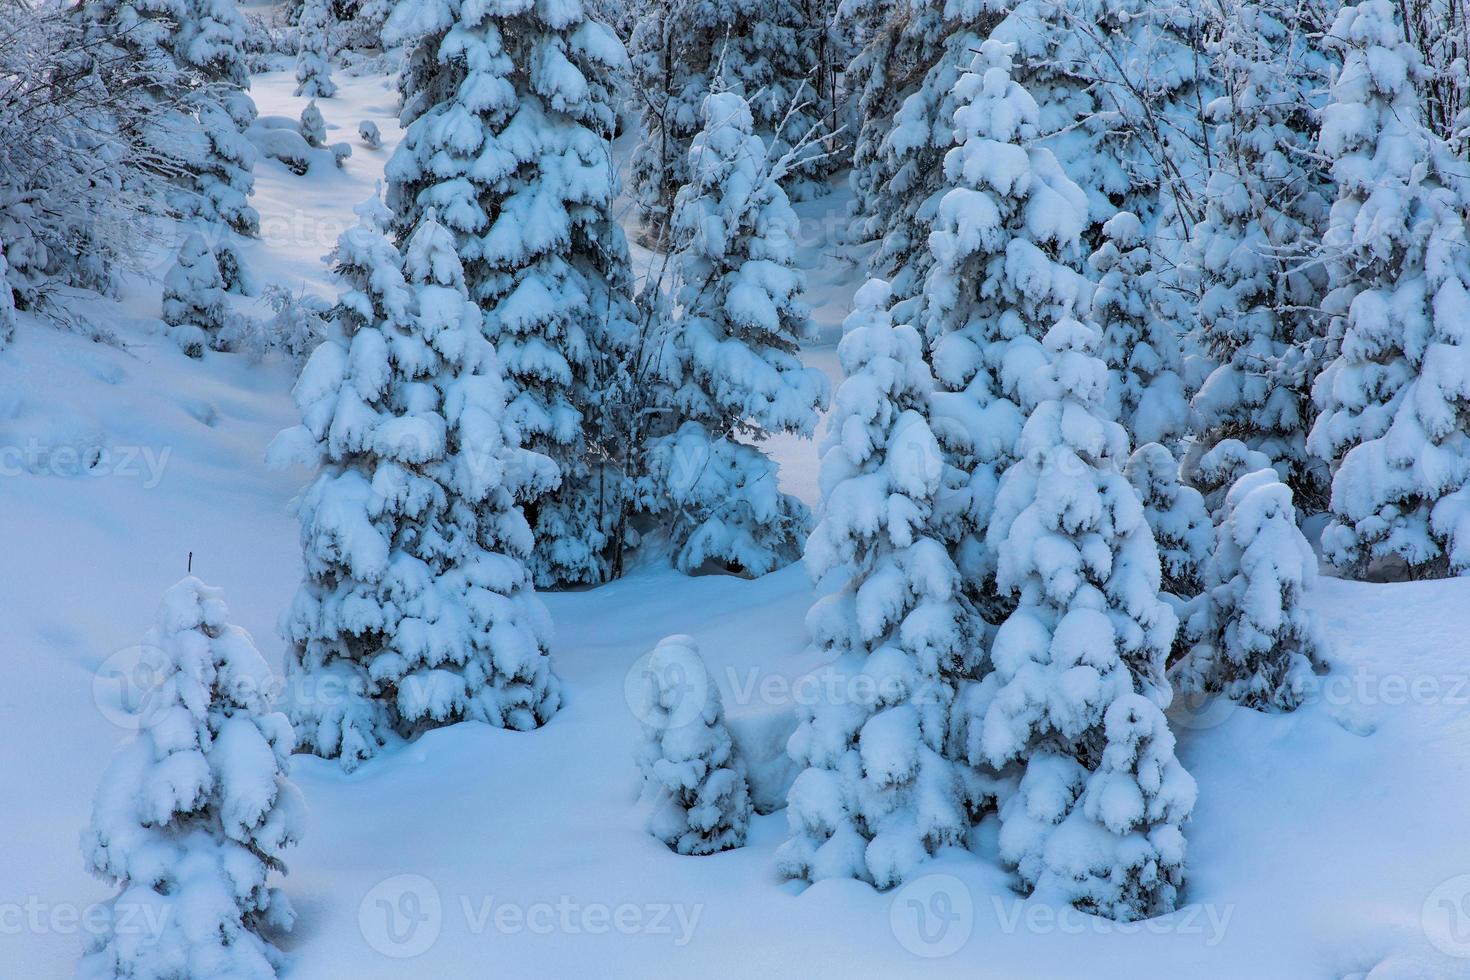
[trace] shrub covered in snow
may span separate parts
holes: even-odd
[[[1302,702],[1314,670],[1326,668],[1326,645],[1303,597],[1316,580],[1316,555],[1297,527],[1291,491],[1270,468],[1242,475],[1231,487],[1217,527],[1217,544],[1205,568],[1204,595],[1186,627],[1195,646],[1178,670],[1178,682],[1182,690],[1205,693],[1222,692],[1236,702],[1262,710],[1292,710]]]
[[[189,356],[199,358],[207,348],[218,347],[226,321],[225,284],[214,254],[199,233],[189,233],[179,249],[176,263],[164,278],[162,316],[171,329],[171,335]]]
[[[1323,114],[1321,149],[1332,162],[1339,195],[1332,212],[1326,245],[1336,256],[1330,310],[1337,315],[1332,332],[1340,353],[1318,378],[1314,394],[1321,411],[1307,441],[1311,451],[1332,466],[1331,521],[1321,540],[1331,562],[1360,575],[1372,569],[1413,577],[1463,573],[1470,569],[1470,442],[1464,422],[1470,401],[1470,235],[1466,219],[1470,198],[1463,166],[1425,126],[1423,105],[1416,86],[1427,71],[1397,20],[1397,8],[1386,0],[1367,0],[1342,10],[1329,37],[1344,53],[1344,64]]]
[[[82,846],[88,869],[120,890],[108,904],[106,928],[94,937],[76,975],[84,980],[113,980],[124,977],[230,977],[242,980],[274,980],[282,958],[269,936],[292,927],[296,913],[270,876],[284,872],[283,851],[297,842],[304,807],[287,774],[294,738],[290,723],[269,704],[270,671],[246,631],[230,624],[220,591],[189,577],[166,591],[155,628],[143,640],[151,684],[140,716],[141,730],[115,755],[99,787]]]
[[[506,389],[493,348],[481,333],[479,311],[468,299],[452,236],[428,211],[408,241],[402,260],[378,229],[381,205],[362,208],[363,222],[343,235],[335,254],[339,271],[351,287],[342,297],[333,335],[314,352],[294,391],[304,424],[282,434],[273,448],[273,458],[319,461],[323,470],[298,504],[306,577],[285,620],[293,714],[304,749],[354,767],[387,743],[465,719],[523,731],[543,725],[560,704],[549,656],[550,618],[531,587],[525,563],[533,542],[513,494],[554,479],[548,460],[518,448],[506,416]]]
[[[380,130],[376,123],[370,120],[361,120],[358,129],[359,136],[370,149],[379,149],[382,141]]]
[[[744,846],[752,807],[745,769],[724,722],[724,712],[718,689],[701,663],[694,639],[679,634],[662,639],[652,654],[641,679],[639,714],[645,733],[636,758],[653,798],[653,810],[648,819],[648,831],[679,854],[702,855]],[[703,685],[690,685],[689,680],[697,676],[707,679]],[[690,696],[702,699],[702,703],[688,703]]]
[[[325,144],[326,136],[326,130],[324,118],[314,98],[312,99],[301,113],[300,120],[300,133],[310,147],[319,148]]]
[[[1099,338],[1094,326],[1063,319],[1045,337],[1052,362],[1035,376],[1037,403],[1022,432],[1020,457],[1001,480],[988,537],[998,556],[997,585],[1015,594],[1020,604],[1000,626],[990,653],[994,669],[966,707],[984,713],[966,726],[992,767],[1015,765],[1023,770],[1018,792],[1001,807],[1000,854],[1026,888],[1047,888],[1086,911],[1126,921],[1173,911],[1183,879],[1184,842],[1179,829],[1194,803],[1194,782],[1173,758],[1173,743],[1161,710],[1172,698],[1163,668],[1178,623],[1160,596],[1159,558],[1136,491],[1114,467],[1128,449],[1123,428],[1106,417],[1107,369],[1095,354]]]
[[[540,584],[602,581],[617,567],[628,495],[618,467],[629,452],[620,406],[629,399],[626,370],[636,340],[631,323],[631,277],[626,243],[610,209],[619,189],[609,143],[615,124],[612,92],[627,63],[623,47],[604,26],[586,19],[580,0],[546,3],[414,2],[398,4],[384,33],[389,44],[416,42],[401,77],[405,136],[388,164],[389,204],[397,214],[396,232],[401,243],[426,209],[435,207],[458,245],[470,295],[483,311],[485,332],[496,345],[510,391],[510,416],[530,447],[554,459],[562,479],[523,501],[537,536],[531,570]]]
[[[682,424],[674,433],[656,439],[649,451],[649,495],[671,510],[670,529],[680,568],[692,569],[714,557],[759,575],[797,557],[806,517],[805,507],[776,488],[776,465],[751,443],[780,432],[810,435],[829,390],[821,372],[803,366],[798,356],[799,341],[809,330],[808,311],[800,296],[805,281],[794,260],[796,220],[744,99],[732,92],[707,97],[702,113],[707,123],[690,148],[691,181],[679,193],[672,225],[675,316],[661,363],[671,392],[669,410]]]
[[[968,825],[961,775],[944,752],[956,682],[977,669],[984,627],[962,594],[960,574],[936,530],[945,492],[945,458],[929,425],[933,381],[923,357],[921,336],[910,326],[891,323],[889,284],[872,279],[859,290],[838,351],[846,377],[839,388],[823,454],[821,517],[808,542],[804,560],[815,580],[830,574],[844,578],[843,587],[814,605],[807,619],[814,645],[833,656],[845,696],[828,703],[798,706],[799,725],[789,742],[790,755],[804,768],[787,797],[791,839],[778,851],[778,866],[784,876],[812,880],[850,876],[885,888],[903,881],[923,858],[945,844],[958,843]]]

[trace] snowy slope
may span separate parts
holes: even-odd
[[[978,830],[977,853],[949,852],[898,893],[880,894],[857,882],[827,882],[804,891],[776,882],[771,855],[785,836],[784,813],[755,817],[749,847],[706,858],[677,857],[644,833],[632,752],[639,731],[624,684],[659,637],[677,631],[695,636],[737,730],[777,730],[795,698],[811,696],[802,620],[813,594],[799,566],[753,581],[687,577],[650,565],[605,588],[549,596],[567,705],[545,730],[521,735],[468,724],[435,733],[346,777],[335,764],[297,756],[293,769],[312,816],[285,885],[302,917],[286,947],[290,978],[769,976],[1101,977],[1432,978],[1470,975],[1470,792],[1470,581],[1369,585],[1325,579],[1311,599],[1335,644],[1338,669],[1315,701],[1290,718],[1179,704],[1172,713],[1183,760],[1201,784],[1190,836],[1190,905],[1168,918],[1126,927],[1014,898],[994,860],[993,822]],[[128,346],[104,347],[27,317],[0,364],[0,589],[7,682],[0,690],[0,786],[0,978],[67,977],[86,939],[76,916],[107,892],[83,872],[77,844],[96,782],[120,737],[117,678],[165,587],[182,576],[191,550],[197,574],[224,589],[233,614],[277,668],[283,652],[274,624],[296,586],[301,564],[289,502],[309,474],[266,470],[261,455],[275,431],[295,421],[286,366],[215,354],[189,362],[157,332],[158,285],[140,279],[121,305],[94,303]],[[378,175],[398,133],[384,79],[339,77],[342,93],[321,103],[331,138],[355,144],[346,166],[295,177],[275,162],[260,165],[256,198],[265,234],[246,251],[258,279],[332,293],[321,257]],[[858,280],[836,252],[844,195],[799,206],[821,337],[809,358],[831,372],[833,336]],[[794,440],[778,445],[785,483],[812,502],[817,464],[813,445]],[[295,117],[303,106],[284,72],[255,79],[261,114]],[[388,146],[370,152],[351,135],[366,117],[378,123]],[[83,474],[62,447],[73,447],[99,463]]]

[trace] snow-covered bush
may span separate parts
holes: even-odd
[[[1385,0],[1367,0],[1343,9],[1331,32],[1332,43],[1344,51],[1344,64],[1323,114],[1321,149],[1331,161],[1339,195],[1333,207],[1326,244],[1333,257],[1334,290],[1328,301],[1337,356],[1318,378],[1314,393],[1320,412],[1308,439],[1309,449],[1332,467],[1331,522],[1322,537],[1323,551],[1335,565],[1361,575],[1371,571],[1415,577],[1462,573],[1470,569],[1470,444],[1465,425],[1470,400],[1470,238],[1466,218],[1470,202],[1464,166],[1424,124],[1424,109],[1415,85],[1426,73],[1415,48],[1405,41],[1395,5]]]
[[[381,204],[359,208],[363,222],[343,235],[334,256],[350,288],[340,300],[332,335],[314,352],[294,390],[304,424],[279,436],[271,458],[319,461],[323,470],[298,503],[306,576],[285,619],[293,715],[304,749],[353,767],[394,740],[467,719],[521,731],[544,724],[559,706],[559,686],[549,664],[549,616],[531,587],[525,564],[533,542],[513,495],[554,479],[548,460],[518,448],[506,416],[506,388],[493,348],[481,333],[481,315],[468,297],[452,236],[427,211],[401,257],[380,233]]]
[[[1037,144],[1038,108],[1033,98],[1010,75],[1014,46],[987,40],[954,87],[954,147],[944,158],[944,173],[951,186],[935,204],[929,246],[934,259],[921,297],[935,375],[942,391],[935,399],[935,413],[944,420],[936,429],[954,467],[970,475],[970,501],[953,533],[959,566],[973,599],[985,602],[995,561],[983,540],[997,475],[1017,457],[1017,442],[1029,403],[1026,380],[1045,359],[1040,340],[1059,319],[1084,315],[1093,290],[1080,271],[1080,236],[1088,223],[1086,195],[1065,175],[1051,151]]]
[[[889,284],[872,279],[859,290],[838,351],[846,377],[838,389],[823,454],[821,517],[806,546],[805,561],[814,580],[832,574],[846,577],[843,587],[814,605],[807,619],[814,645],[836,658],[832,668],[842,682],[839,697],[828,703],[798,705],[799,726],[787,745],[792,758],[805,767],[788,794],[790,837],[777,854],[782,875],[814,881],[832,877],[854,877],[885,888],[903,881],[923,858],[943,845],[959,843],[968,824],[961,776],[944,751],[956,682],[977,669],[983,626],[963,595],[960,574],[935,530],[945,491],[945,458],[929,425],[933,385],[917,330],[891,322]]]
[[[1291,711],[1301,703],[1316,670],[1326,668],[1326,644],[1303,597],[1316,579],[1316,555],[1297,527],[1291,491],[1270,468],[1243,475],[1231,488],[1217,528],[1217,544],[1205,570],[1205,592],[1187,627],[1195,646],[1177,671],[1177,681],[1184,692],[1219,693],[1255,709]]]
[[[1001,807],[1000,854],[1027,889],[1044,886],[1086,911],[1127,921],[1173,911],[1183,879],[1184,842],[1179,829],[1194,803],[1194,782],[1177,764],[1161,710],[1172,698],[1163,670],[1178,621],[1160,597],[1159,559],[1137,492],[1115,467],[1127,451],[1126,434],[1106,413],[1109,373],[1097,355],[1098,331],[1091,325],[1064,318],[1046,336],[1050,364],[1034,375],[1037,403],[1022,431],[1020,459],[1002,477],[987,538],[998,555],[997,586],[1016,595],[1019,605],[996,631],[985,695],[967,703],[968,710],[985,709],[967,728],[978,733],[979,753],[995,768],[1016,765],[1024,771],[1018,792]]]
[[[1316,93],[1327,84],[1330,66],[1316,39],[1328,26],[1322,0],[1242,0],[1222,6],[1218,35],[1209,42],[1213,73],[1224,90],[1208,107],[1216,151],[1206,190],[1204,219],[1195,230],[1192,262],[1200,279],[1199,315],[1204,342],[1218,366],[1193,400],[1198,438],[1206,449],[1222,438],[1237,438],[1272,458],[1299,499],[1326,501],[1325,473],[1306,453],[1305,436],[1313,414],[1310,392],[1325,326],[1318,312],[1327,288],[1326,269],[1318,254],[1331,196],[1328,177],[1313,151],[1317,136]]]
[[[371,149],[379,149],[382,141],[380,130],[376,123],[370,120],[361,120],[358,127],[358,133],[363,142]]]
[[[632,449],[626,443],[627,368],[634,343],[628,249],[611,209],[619,187],[608,141],[616,125],[611,92],[627,61],[622,46],[604,26],[586,19],[581,2],[485,4],[451,0],[445,3],[407,2],[396,6],[384,35],[389,44],[416,42],[401,75],[403,139],[387,166],[389,204],[397,214],[395,229],[402,242],[427,208],[436,208],[457,242],[470,295],[483,311],[485,333],[495,342],[510,390],[510,417],[530,447],[555,461],[562,479],[523,501],[537,538],[532,573],[541,584],[602,581],[618,569],[628,502],[619,467]]]
[[[326,130],[324,118],[314,98],[301,113],[300,120],[300,133],[310,147],[317,148],[324,146],[326,138]]]
[[[744,98],[728,91],[707,97],[703,110],[706,125],[690,146],[691,181],[678,194],[672,224],[675,318],[663,358],[673,414],[682,423],[677,431],[654,440],[649,450],[649,494],[672,509],[670,529],[680,568],[696,568],[707,558],[719,558],[757,574],[795,560],[804,531],[805,507],[776,488],[775,464],[750,443],[774,433],[811,434],[829,391],[821,372],[803,366],[798,356],[799,341],[809,330],[808,310],[800,298],[805,281],[793,254],[796,219],[778,179],[782,164],[772,165]]]
[[[648,831],[678,854],[703,855],[744,846],[752,808],[744,765],[725,726],[723,705],[717,688],[702,665],[694,639],[677,634],[660,640],[643,673],[638,716],[643,722],[643,738],[637,753],[637,763],[653,796],[653,809],[648,818]],[[707,681],[691,694],[688,680],[699,675]],[[702,697],[702,704],[687,704],[685,698]]]
[[[180,247],[175,264],[165,276],[163,288],[162,317],[176,341],[190,357],[201,357],[206,349],[219,347],[226,318],[225,286],[215,255],[199,234],[189,233]]]
[[[230,977],[242,980],[274,980],[282,959],[269,934],[290,930],[296,917],[284,893],[270,883],[273,873],[284,873],[283,850],[298,841],[304,806],[287,773],[295,738],[290,723],[270,705],[271,674],[247,632],[231,624],[220,591],[188,577],[166,591],[155,628],[143,640],[151,684],[138,733],[114,756],[98,789],[82,848],[88,869],[120,890],[107,906],[107,927],[94,937],[76,975],[83,980],[154,977]]]
[[[1120,211],[1101,226],[1102,243],[1091,255],[1088,262],[1099,278],[1092,302],[1092,316],[1102,329],[1101,356],[1112,372],[1115,381],[1109,401],[1109,414],[1123,425],[1133,444],[1158,443],[1173,445],[1189,428],[1189,406],[1179,371],[1180,343],[1177,331],[1158,317],[1153,294],[1159,287],[1154,261],[1140,220],[1130,212]]]
[[[299,25],[300,42],[296,70],[297,87],[294,94],[312,99],[333,97],[338,88],[331,78],[332,32],[334,21],[327,0],[306,0]]]
[[[254,361],[260,361],[273,352],[278,352],[295,366],[300,367],[326,335],[329,304],[317,297],[304,291],[297,293],[276,284],[266,286],[264,298],[274,314],[269,318],[239,317],[220,333],[225,348],[244,354]]]
[[[1214,546],[1214,530],[1202,496],[1197,490],[1180,482],[1178,462],[1166,448],[1157,443],[1147,443],[1135,450],[1127,462],[1124,473],[1139,495],[1143,505],[1145,519],[1154,537],[1161,564],[1163,591],[1182,598],[1194,597],[1202,590],[1201,571]]]
[[[653,438],[647,450],[648,507],[667,526],[674,549],[674,566],[689,574],[711,567],[756,577],[786,565],[798,557],[810,520],[809,510],[801,501],[779,490],[776,463],[758,448],[729,437],[715,437],[699,422],[689,421],[670,435]]]

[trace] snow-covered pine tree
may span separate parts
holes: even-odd
[[[282,959],[269,934],[290,930],[296,917],[285,894],[271,883],[272,874],[285,872],[283,850],[297,842],[305,807],[287,775],[294,737],[290,723],[270,705],[271,674],[247,632],[230,624],[221,593],[190,577],[166,591],[155,626],[143,641],[152,678],[138,733],[117,752],[100,783],[82,846],[88,870],[120,889],[108,905],[108,927],[94,937],[76,975],[83,980],[179,976],[274,980]]]
[[[506,413],[506,390],[493,348],[480,332],[480,314],[468,297],[453,238],[428,211],[410,236],[402,259],[380,232],[381,206],[375,201],[359,210],[364,220],[340,239],[335,261],[350,288],[341,298],[335,333],[315,350],[294,390],[304,424],[279,436],[272,458],[318,460],[324,468],[299,503],[306,577],[285,620],[293,715],[303,748],[352,768],[394,740],[467,719],[521,731],[545,724],[559,705],[559,686],[549,664],[550,617],[531,587],[525,563],[533,543],[513,497],[517,490],[555,480],[548,460],[517,447]]]
[[[1217,543],[1205,570],[1205,592],[1187,627],[1194,646],[1175,674],[1181,690],[1192,693],[1221,693],[1233,700],[1258,710],[1291,711],[1302,702],[1316,670],[1326,668],[1326,645],[1313,616],[1304,603],[1305,591],[1315,583],[1317,557],[1297,526],[1291,492],[1272,468],[1245,474],[1231,486],[1217,529]]]
[[[190,357],[200,358],[206,349],[217,348],[226,317],[225,284],[214,254],[198,233],[189,233],[181,244],[175,264],[166,275],[163,284],[162,317],[174,339]]]
[[[678,566],[689,571],[715,557],[757,575],[796,559],[806,527],[806,507],[775,487],[775,464],[750,444],[777,432],[810,435],[828,398],[828,384],[818,370],[803,366],[798,356],[799,340],[810,331],[809,313],[801,298],[805,278],[794,262],[795,217],[779,181],[787,159],[771,163],[746,101],[734,91],[708,95],[701,112],[706,124],[690,146],[690,180],[677,197],[671,230],[676,314],[663,360],[672,390],[670,407],[682,426],[650,447],[650,481],[671,509],[671,533]]]
[[[1010,75],[1015,46],[987,40],[953,88],[953,148],[944,158],[944,175],[952,187],[935,204],[929,246],[934,259],[921,297],[935,375],[942,390],[934,397],[935,429],[954,468],[969,475],[969,500],[948,531],[966,587],[978,603],[996,606],[989,583],[995,562],[984,538],[998,474],[1015,459],[1028,396],[1022,389],[1032,369],[1046,361],[1040,340],[1058,320],[1084,315],[1093,290],[1080,271],[1080,236],[1088,224],[1086,194],[1066,176],[1051,151],[1037,144],[1038,109],[1034,100]]]
[[[177,60],[198,73],[204,85],[195,92],[191,102],[204,138],[199,154],[190,161],[197,193],[185,202],[185,213],[212,222],[217,221],[242,234],[252,235],[258,232],[259,214],[247,203],[254,189],[253,169],[256,153],[243,133],[256,118],[256,107],[248,94],[249,75],[243,52],[245,24],[234,0],[177,0],[175,10],[186,19],[179,21],[174,46]]]
[[[871,279],[858,292],[838,350],[846,378],[838,389],[822,458],[822,515],[806,546],[805,562],[815,581],[832,573],[847,578],[842,588],[814,604],[807,621],[814,645],[832,656],[839,697],[829,702],[799,705],[799,726],[787,745],[792,758],[804,767],[787,798],[790,838],[777,853],[778,868],[784,876],[814,881],[834,877],[854,877],[885,888],[903,881],[918,863],[942,845],[959,843],[968,824],[964,782],[945,749],[956,682],[977,672],[984,627],[962,593],[960,574],[937,530],[946,491],[944,455],[929,424],[934,383],[924,359],[922,337],[912,327],[891,322],[889,284]]]
[[[1313,413],[1310,390],[1326,329],[1319,311],[1328,281],[1318,252],[1332,194],[1329,179],[1314,152],[1318,121],[1315,96],[1328,82],[1330,67],[1317,39],[1330,25],[1321,0],[1233,0],[1220,6],[1218,34],[1209,41],[1211,72],[1224,91],[1208,105],[1214,152],[1205,197],[1204,220],[1195,228],[1192,263],[1200,279],[1200,324],[1205,344],[1217,367],[1193,399],[1198,451],[1207,450],[1223,438],[1236,438],[1271,457],[1300,501],[1326,503],[1326,473],[1306,451],[1305,438]]]
[[[1102,243],[1088,260],[1099,280],[1092,301],[1092,316],[1102,329],[1102,358],[1111,370],[1115,382],[1109,400],[1109,414],[1123,425],[1133,443],[1162,443],[1173,446],[1189,427],[1190,411],[1180,370],[1180,345],[1177,330],[1159,318],[1153,294],[1160,288],[1152,254],[1139,219],[1130,212],[1120,211],[1101,225]]]
[[[242,133],[255,118],[255,108],[246,92],[249,80],[242,50],[245,26],[233,0],[84,0],[77,6],[84,44],[78,72],[111,77],[121,64],[130,70],[124,78],[138,104],[152,103],[153,111],[125,123],[151,171],[169,176],[173,186],[167,204],[181,216],[222,224],[245,235],[258,231],[258,214],[247,203],[253,188],[254,149]]]
[[[626,242],[610,210],[619,188],[609,142],[615,123],[612,94],[615,77],[627,67],[623,47],[604,26],[585,18],[580,0],[549,4],[483,4],[450,0],[444,3],[408,2],[395,7],[384,36],[391,45],[418,40],[401,76],[405,136],[387,166],[389,205],[395,210],[397,239],[404,242],[426,209],[434,206],[457,242],[471,297],[483,310],[485,334],[495,343],[511,392],[510,416],[529,448],[552,458],[561,473],[559,489],[546,488],[523,502],[537,538],[531,569],[538,584],[602,581],[618,570],[627,492],[618,469],[629,452],[619,408],[627,399],[625,366],[632,358],[631,276]]]
[[[872,159],[870,164],[853,172],[859,214],[870,217],[855,230],[859,239],[878,243],[869,260],[869,273],[890,282],[896,299],[894,315],[897,321],[921,323],[922,293],[934,255],[927,245],[937,202],[951,185],[944,164],[945,155],[956,144],[954,84],[972,64],[974,53],[1002,15],[997,0],[972,0],[942,5],[935,0],[922,0],[913,4],[895,4],[894,44],[908,56],[890,64],[893,80],[873,78],[866,86],[893,85],[895,92],[908,91],[889,120],[881,115],[864,122],[855,147],[855,156]],[[915,82],[900,74],[907,59],[912,57]],[[869,112],[877,113],[890,102],[881,98]]]
[[[333,97],[338,88],[331,78],[332,30],[336,22],[327,0],[306,0],[299,22],[299,47],[296,68],[297,87],[294,94],[312,99]]]
[[[1126,464],[1125,475],[1138,493],[1143,505],[1145,519],[1154,537],[1161,564],[1162,591],[1181,598],[1192,598],[1202,590],[1201,571],[1214,546],[1214,532],[1209,513],[1199,491],[1180,482],[1178,461],[1165,447],[1157,443],[1146,443],[1135,450]]]
[[[1470,403],[1470,236],[1467,232],[1470,186],[1463,166],[1427,128],[1416,84],[1426,72],[1416,49],[1405,41],[1395,6],[1387,0],[1368,0],[1342,9],[1329,36],[1345,57],[1321,125],[1321,150],[1330,159],[1339,194],[1331,214],[1325,247],[1333,257],[1334,289],[1328,300],[1336,357],[1318,378],[1314,393],[1320,412],[1307,441],[1309,449],[1332,467],[1331,522],[1321,538],[1325,555],[1337,566],[1360,576],[1371,570],[1414,578],[1464,573],[1470,569],[1470,441],[1465,426]]]
[[[701,0],[673,0],[642,4],[629,41],[634,89],[641,101],[640,138],[630,162],[634,195],[650,239],[664,241],[678,190],[688,179],[687,160],[692,139],[701,130],[703,101],[712,91],[730,91],[746,97],[758,131],[779,156],[789,148],[805,142],[786,175],[787,190],[806,194],[835,166],[808,137],[830,127],[830,91],[817,83],[820,66],[819,41],[827,23],[813,24],[800,0],[728,0],[719,4]]]
[[[1195,802],[1195,783],[1177,762],[1162,710],[1172,699],[1164,669],[1178,621],[1161,598],[1158,554],[1137,493],[1116,467],[1128,448],[1124,429],[1106,416],[1108,370],[1095,353],[1101,338],[1092,325],[1063,317],[1045,337],[1051,363],[1033,374],[1035,405],[1022,433],[1019,457],[1002,478],[987,539],[998,555],[997,586],[1016,595],[1019,605],[998,629],[990,654],[994,670],[982,683],[986,696],[967,700],[967,710],[984,707],[984,716],[969,723],[985,759],[994,767],[1018,766],[1023,772],[1018,791],[1001,807],[1000,854],[1027,889],[1039,888],[1088,912],[1124,921],[1167,913],[1175,908],[1183,878],[1184,839],[1179,829]]]
[[[903,181],[893,185],[902,156],[888,153],[887,139],[897,111],[907,97],[913,94],[941,52],[944,35],[941,10],[937,4],[898,2],[894,0],[851,0],[839,6],[839,28],[850,31],[860,46],[847,66],[844,79],[854,115],[853,155],[849,181],[853,194],[851,237],[855,242],[880,242],[889,230],[891,196],[909,187],[914,179],[927,176],[926,172],[914,171]],[[923,235],[917,235],[922,250]],[[942,157],[942,148],[934,158]]]
[[[324,145],[326,138],[326,130],[324,117],[313,98],[303,110],[300,116],[299,127],[302,136],[309,146],[320,147]]]
[[[745,768],[724,722],[724,711],[719,691],[699,659],[698,648],[692,637],[677,634],[660,640],[643,673],[639,716],[643,723],[643,738],[637,754],[637,763],[654,798],[647,826],[649,832],[679,854],[704,855],[744,846],[752,808]],[[696,676],[707,678],[702,690],[687,690],[689,679]],[[703,698],[702,704],[688,705],[683,700],[692,696]]]

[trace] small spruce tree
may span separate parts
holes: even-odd
[[[297,842],[305,808],[287,773],[295,738],[290,723],[270,705],[271,673],[247,632],[230,624],[221,593],[190,577],[167,590],[154,628],[145,638],[147,676],[154,678],[139,717],[141,730],[115,755],[98,789],[82,848],[89,871],[120,889],[107,906],[105,928],[94,936],[76,975],[83,980],[184,976],[274,980],[283,958],[269,937],[292,928],[296,916],[283,892],[270,879],[286,871],[282,852]]]

